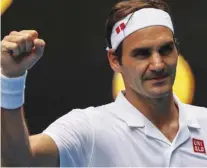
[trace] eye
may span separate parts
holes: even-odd
[[[167,44],[163,46],[159,49],[159,54],[162,56],[166,56],[170,54],[171,54],[174,48],[174,44]]]
[[[149,49],[135,49],[137,50],[133,51],[132,56],[135,57],[142,58],[146,58],[150,56],[151,54],[151,50]]]

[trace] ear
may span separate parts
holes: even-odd
[[[121,72],[121,65],[119,63],[117,56],[114,55],[114,50],[113,49],[109,49],[107,54],[109,62],[111,67],[114,71],[114,72],[118,72],[116,73]]]

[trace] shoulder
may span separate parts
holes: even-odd
[[[187,112],[188,113],[189,113],[197,118],[203,118],[207,119],[207,108],[205,107],[197,106],[188,104],[184,104],[184,107]]]
[[[80,117],[83,119],[87,119],[92,117],[101,117],[106,115],[111,110],[109,110],[111,107],[113,103],[108,104],[99,106],[96,107],[92,106],[86,108],[80,109],[74,109],[70,111],[66,114],[61,117],[65,119],[69,118],[73,118]]]
[[[74,109],[70,111],[52,123],[51,125],[57,125],[58,127],[62,126],[63,127],[72,128],[70,127],[74,126],[79,129],[84,127],[84,128],[88,127],[88,128],[93,126],[101,120],[109,118],[111,117],[107,117],[109,114],[109,109],[112,103],[109,104],[103,105],[102,106],[94,107],[93,106],[82,109]]]
[[[79,122],[87,122],[89,124],[94,126],[98,124],[99,125],[101,120],[102,124],[103,123],[107,121],[112,119],[113,118],[111,114],[111,110],[113,107],[113,103],[110,103],[108,104],[95,107],[91,106],[84,109],[75,109],[66,114],[64,118],[67,120],[71,120],[75,119],[76,121],[79,120]]]
[[[56,120],[47,128],[42,132],[47,135],[53,139],[59,151],[60,157],[60,165],[64,167],[64,166],[71,167],[69,166],[76,167],[84,167],[88,165],[90,160],[90,155],[92,152],[94,144],[95,134],[94,129],[96,125],[102,125],[100,123],[102,115],[102,111],[105,111],[103,106],[98,107],[90,107],[83,109],[74,109],[69,112]]]
[[[184,106],[186,114],[192,119],[196,119],[200,126],[205,129],[207,130],[207,108],[198,106],[191,105],[185,104]]]

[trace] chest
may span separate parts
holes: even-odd
[[[130,167],[134,166],[138,167],[141,166],[143,167],[148,166],[152,167],[156,166],[158,167],[165,166],[207,166],[207,155],[203,153],[195,152],[193,151],[193,147],[192,140],[190,137],[176,147],[172,145],[167,144],[155,138],[150,137],[145,135],[145,130],[133,129],[135,130],[128,130],[120,131],[120,130],[105,132],[103,135],[103,131],[100,135],[100,131],[96,133],[94,144],[93,153],[91,158],[91,162],[90,166],[101,166],[108,167],[108,166],[112,167],[116,166],[125,167]],[[207,144],[207,140],[205,140],[205,144]]]

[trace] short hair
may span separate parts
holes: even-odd
[[[124,0],[126,1],[122,1],[114,5],[114,6],[108,16],[105,27],[106,27],[106,41],[108,48],[112,48],[111,41],[111,35],[113,27],[115,24],[115,23],[119,21],[125,17],[129,14],[144,8],[154,8],[162,10],[170,14],[170,11],[168,5],[162,0]],[[122,47],[122,43],[120,43],[115,52],[115,56],[116,54],[118,57],[119,62],[121,63]]]

